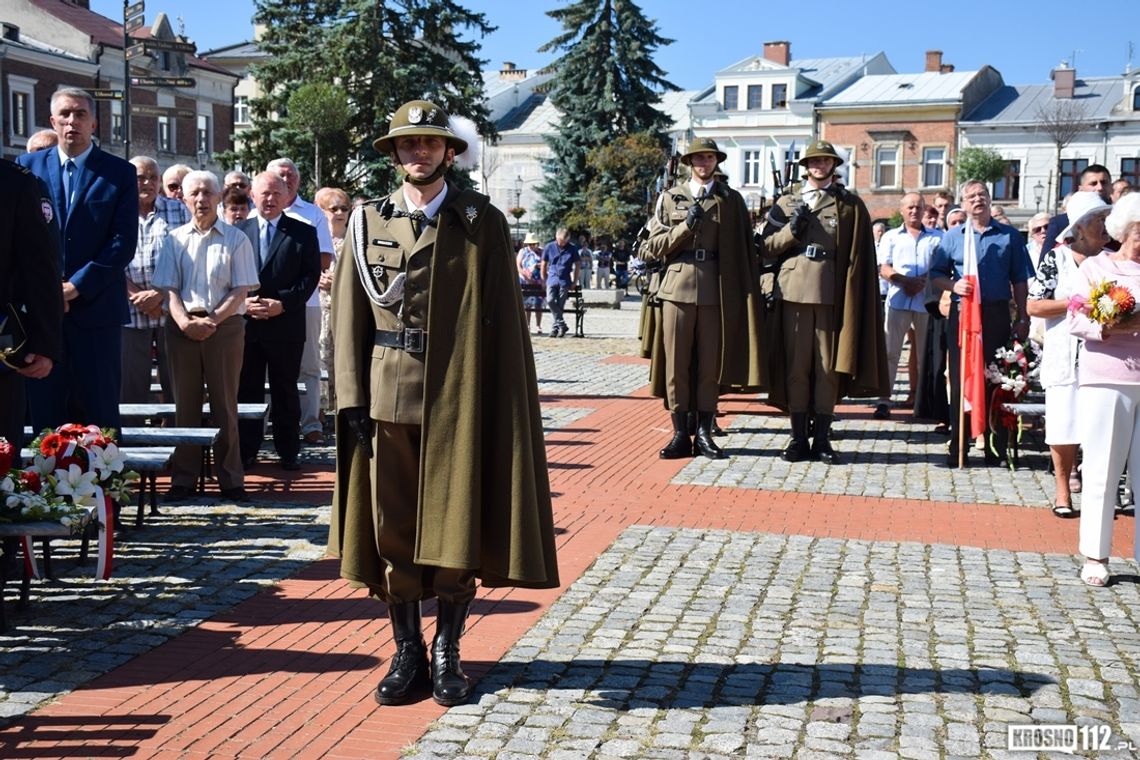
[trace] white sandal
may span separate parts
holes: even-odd
[[[1080,573],[1080,578],[1085,585],[1098,588],[1106,587],[1110,576],[1108,570],[1107,563],[1096,562],[1087,560]]]

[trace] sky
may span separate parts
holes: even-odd
[[[904,3],[897,0],[816,0],[809,4],[778,4],[752,0],[718,0],[714,3],[673,0],[641,0],[642,11],[657,22],[660,34],[675,41],[659,50],[655,58],[670,80],[681,89],[701,89],[712,84],[715,71],[763,51],[764,41],[785,40],[791,43],[792,59],[884,53],[899,73],[923,71],[926,49],[943,50],[943,62],[955,65],[957,71],[974,70],[988,64],[999,70],[1007,84],[1048,83],[1050,71],[1063,59],[1076,67],[1078,76],[1116,76],[1129,64],[1129,44],[1133,42],[1132,68],[1140,67],[1140,4],[1134,0],[1108,0],[1089,6],[1055,0],[1017,2],[962,0],[952,3]],[[498,69],[505,60],[533,71],[552,61],[552,54],[536,50],[559,33],[559,27],[544,11],[559,5],[555,0],[457,0],[464,7],[484,14],[497,31],[480,40],[487,68]],[[252,0],[146,0],[146,23],[165,10],[177,30],[177,17],[183,17],[186,35],[203,51],[252,39]],[[123,0],[91,0],[92,10],[120,20]],[[789,10],[797,7],[811,9],[814,25]],[[1082,8],[1096,11],[1082,16]]]

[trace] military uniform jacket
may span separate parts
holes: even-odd
[[[836,335],[832,365],[840,376],[840,396],[863,397],[880,397],[886,394],[888,382],[882,308],[879,302],[878,269],[869,214],[861,199],[834,182],[813,208],[808,228],[802,240],[795,239],[788,223],[801,197],[800,185],[796,185],[772,207],[764,231],[764,258],[776,258],[781,263],[776,283],[778,299],[796,303],[833,305]],[[768,321],[766,336],[772,341],[773,349],[769,355],[767,386],[770,403],[783,407],[786,397],[782,332],[777,308]],[[802,253],[810,243],[825,250],[822,259],[810,260]]]
[[[0,318],[11,317],[9,306],[17,310],[23,329],[24,351],[48,357],[57,362],[61,356],[63,308],[58,238],[54,230],[54,209],[45,187],[30,171],[0,158]],[[13,336],[13,326],[4,331]],[[0,363],[0,372],[10,371]]]
[[[761,359],[760,346],[762,311],[758,282],[758,264],[752,240],[748,211],[741,195],[718,181],[711,195],[702,201],[705,217],[694,232],[685,223],[689,205],[695,202],[686,182],[676,185],[666,193],[649,227],[649,237],[639,249],[640,258],[648,262],[661,262],[664,267],[657,297],[679,303],[720,304],[722,333],[719,383],[723,392],[759,389],[761,382]],[[653,395],[666,398],[666,385],[663,328],[660,320],[650,317],[646,322],[646,330],[652,330],[650,381]],[[692,251],[700,248],[717,251],[715,260],[697,261]]]
[[[376,329],[393,329],[396,313],[374,300],[400,270],[412,273],[405,283],[405,316],[426,331],[419,399],[422,408],[416,563],[474,570],[485,586],[558,587],[549,486],[534,361],[517,282],[517,272],[506,219],[483,195],[450,187],[433,232],[425,232],[417,242],[409,218],[379,213],[379,203],[369,203],[354,212],[341,250],[333,298],[337,408],[365,407],[378,420],[401,408],[387,397],[406,389],[402,356],[391,370],[388,353],[403,350],[375,346]],[[328,552],[341,558],[341,574],[350,580],[379,586],[385,570],[376,550],[377,511],[372,504],[373,465],[338,419],[337,475]],[[430,263],[418,258],[430,248]],[[403,202],[400,191],[391,200]]]

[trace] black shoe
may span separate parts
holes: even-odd
[[[243,457],[242,462],[244,469],[249,470],[257,464],[258,460],[257,455],[247,457]]]
[[[813,457],[829,465],[838,465],[844,463],[840,455],[831,445],[829,438],[831,425],[833,417],[829,415],[814,415],[814,432],[811,452]]]
[[[288,471],[298,471],[301,469],[301,465],[297,461],[293,460],[283,460],[280,464],[281,469]]]
[[[694,442],[695,451],[706,458],[713,459],[722,459],[727,456],[722,449],[713,441],[711,430],[714,412],[698,412],[697,417],[698,421],[697,432]]]
[[[220,493],[223,499],[235,502],[247,502],[252,500],[247,491],[241,487],[234,487],[236,488],[222,489]]]
[[[873,418],[877,420],[886,420],[890,418],[890,406],[886,403],[879,403],[876,408],[873,414]]]
[[[389,615],[397,648],[387,675],[379,684],[374,693],[375,700],[382,705],[396,705],[405,703],[417,689],[425,689],[430,683],[426,646],[423,641],[420,602],[413,602],[389,604]]]
[[[190,499],[194,494],[194,489],[190,487],[175,485],[165,492],[163,499],[163,503],[175,503],[184,502]]]
[[[727,436],[727,432],[721,428],[717,422],[715,415],[714,415],[712,423],[711,434],[715,437],[722,437]]]
[[[810,456],[811,452],[807,429],[808,423],[806,413],[794,412],[790,415],[792,438],[790,442],[781,453],[781,459],[793,463],[805,460]]]
[[[693,456],[692,442],[687,432],[688,422],[688,414],[684,412],[673,412],[671,416],[674,431],[672,437],[668,443],[659,453],[659,458],[666,459],[686,458]]]
[[[433,698],[438,704],[449,707],[465,703],[470,693],[470,683],[461,668],[459,644],[468,610],[468,604],[457,604],[439,599],[437,615],[437,632],[432,644],[431,675]]]

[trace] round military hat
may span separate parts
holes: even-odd
[[[408,136],[436,136],[444,138],[455,151],[456,155],[464,153],[467,148],[467,142],[456,135],[449,124],[449,117],[446,111],[433,103],[423,100],[415,100],[404,104],[395,112],[390,121],[388,134],[376,139],[373,143],[374,148],[380,153],[389,153],[395,150],[394,140],[399,137]]]
[[[718,164],[726,160],[727,155],[719,149],[716,143],[712,138],[704,137],[700,137],[691,141],[685,151],[680,157],[681,162],[687,166],[691,165],[690,157],[695,154],[705,152],[711,152],[716,154]]]
[[[844,159],[838,154],[833,146],[830,142],[822,140],[818,140],[810,144],[798,162],[802,166],[806,166],[808,159],[818,157],[827,157],[835,159],[836,163],[836,167],[844,163]]]

